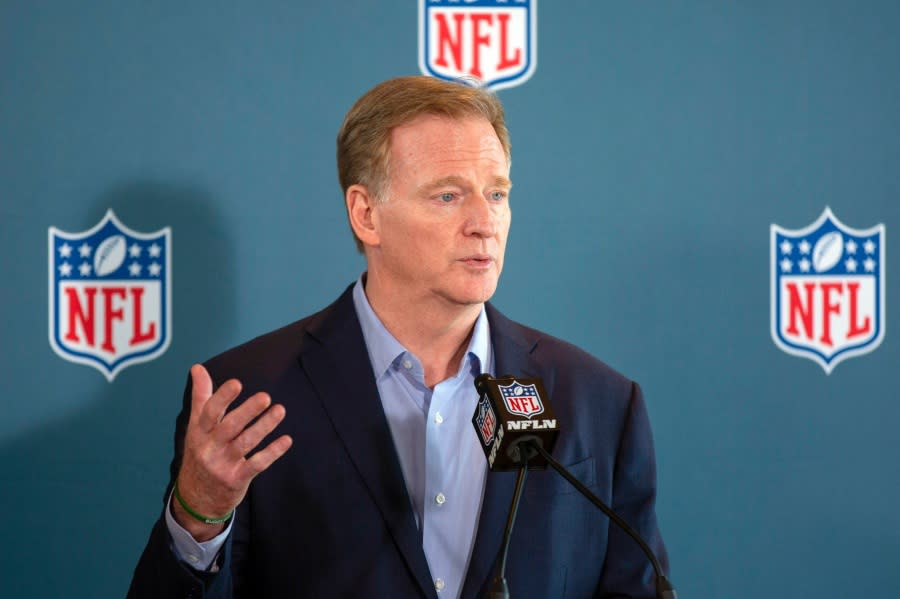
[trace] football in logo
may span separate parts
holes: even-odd
[[[50,226],[48,234],[49,268],[49,341],[54,351],[64,359],[96,368],[111,382],[122,369],[129,365],[154,359],[166,351],[171,339],[171,233],[169,227],[153,233],[142,233],[126,228],[110,209],[99,223],[87,231],[72,234]]]
[[[838,231],[832,231],[821,236],[814,246],[812,255],[813,265],[816,272],[825,272],[831,270],[841,259],[843,252],[843,239],[841,235]]]
[[[488,88],[499,89],[520,85],[530,78],[536,68],[537,34],[536,16],[537,0],[419,0],[419,65],[423,74],[450,80],[473,78]]]
[[[771,279],[771,333],[776,346],[788,353],[814,360],[829,374],[842,360],[872,352],[881,342],[885,333],[885,229],[883,223],[867,229],[855,229],[842,224],[827,207],[816,221],[804,228],[792,230],[773,224],[770,231]]]
[[[94,258],[94,270],[97,276],[105,276],[117,270],[125,260],[125,250],[126,242],[124,236],[116,234],[109,237],[104,240],[98,245]]]

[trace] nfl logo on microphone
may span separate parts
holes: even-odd
[[[489,401],[486,396],[482,396],[479,401],[475,417],[475,423],[484,444],[489,445],[493,440],[496,429],[496,418]]]
[[[141,233],[128,228],[110,210],[99,223],[87,231],[72,234],[50,226],[48,234],[49,266],[49,341],[54,351],[64,359],[96,368],[111,382],[120,371],[129,365],[154,359],[167,350],[171,335],[171,230],[167,227],[153,233]]]
[[[514,380],[512,384],[498,386],[504,401],[504,405],[506,409],[510,414],[519,415],[530,419],[531,417],[544,412],[544,407],[535,384],[524,385]]]
[[[476,79],[488,88],[499,89],[520,85],[530,78],[536,67],[536,20],[537,0],[419,0],[419,65],[423,74],[450,80],[467,77]]]
[[[843,360],[871,352],[881,343],[885,332],[885,227],[881,224],[865,229],[855,229],[841,223],[827,207],[816,221],[804,228],[792,230],[771,224],[771,334],[776,345],[785,352],[813,360],[829,374]]]

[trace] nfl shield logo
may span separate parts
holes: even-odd
[[[419,65],[423,74],[450,80],[473,76],[488,88],[499,89],[520,85],[530,78],[536,67],[536,20],[537,0],[419,0]]]
[[[854,229],[842,224],[827,207],[818,220],[803,229],[792,230],[771,224],[771,334],[776,345],[785,352],[814,360],[829,374],[842,360],[871,352],[882,342],[885,330],[885,227],[880,224],[864,230]]]
[[[482,396],[477,407],[476,420],[476,425],[482,438],[484,445],[490,445],[494,437],[496,421],[495,415],[489,401],[486,396]]]
[[[153,233],[139,233],[124,226],[110,210],[96,226],[81,233],[70,233],[49,227],[49,343],[57,354],[66,360],[91,366],[101,371],[110,383],[125,366],[154,359],[167,350],[171,335],[171,232],[168,227]]]
[[[507,410],[510,414],[520,415],[529,419],[533,416],[537,415],[543,412],[544,408],[535,385],[523,385],[515,381],[510,385],[498,385],[500,390]]]

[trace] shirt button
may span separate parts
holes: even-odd
[[[435,414],[434,421],[437,424],[441,424],[444,420],[441,414],[439,412]]]
[[[441,578],[437,578],[435,581],[435,587],[438,592],[442,591],[443,590],[445,586],[445,582]]]
[[[411,369],[413,365],[411,361],[407,359],[408,360],[404,360],[402,364],[407,370]]]
[[[187,556],[187,560],[192,563],[195,563],[199,561],[199,559],[196,555],[192,554],[188,554]]]
[[[445,495],[442,493],[438,493],[435,497],[435,501],[438,505],[442,505],[445,503],[446,499]]]

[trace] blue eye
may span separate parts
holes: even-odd
[[[445,192],[441,194],[440,193],[439,199],[444,202],[450,202],[454,200],[455,196],[453,193],[449,192]]]
[[[490,196],[492,200],[497,201],[503,201],[506,197],[506,192],[500,191],[493,191],[495,192],[491,192]]]

